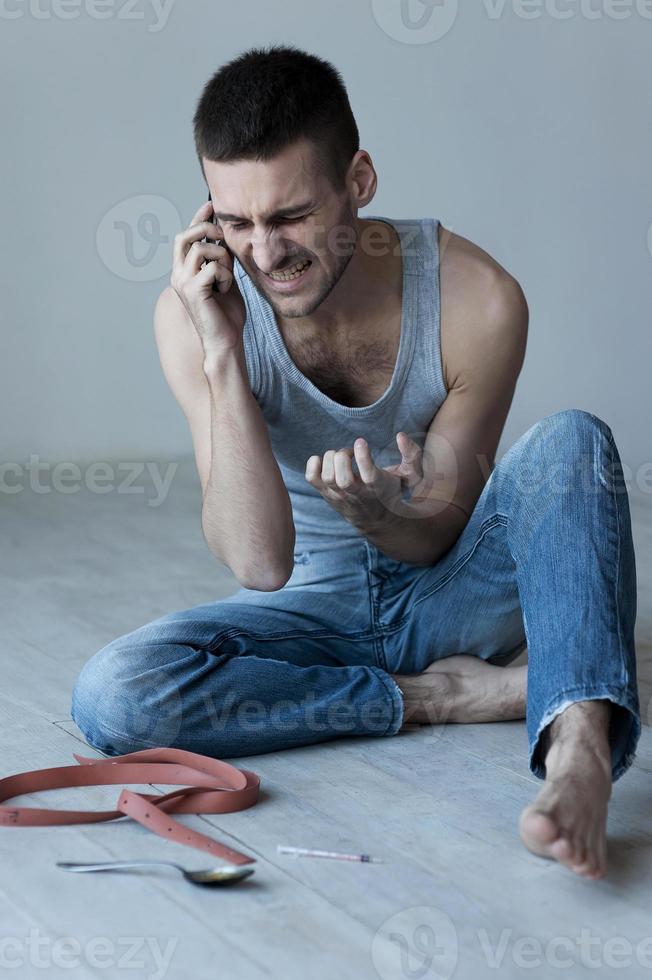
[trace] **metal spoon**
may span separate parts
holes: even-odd
[[[172,867],[182,874],[185,879],[196,885],[226,885],[240,880],[254,873],[254,868],[248,867],[226,866],[194,871],[189,871],[178,865],[171,862],[143,860],[145,861],[118,861],[103,863],[83,863],[57,862],[57,867],[72,872],[87,872],[113,870],[149,866],[161,866]]]

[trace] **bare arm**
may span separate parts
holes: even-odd
[[[425,438],[416,442],[406,433],[395,433],[403,461],[391,467],[377,467],[365,439],[356,439],[352,446],[309,457],[306,466],[306,480],[355,528],[383,553],[398,561],[427,566],[433,565],[452,547],[468,521],[494,465],[494,458],[525,355],[529,310],[519,282],[478,246],[440,226],[442,367],[447,395],[429,425]],[[410,500],[403,500],[402,489],[411,488]],[[358,474],[353,474],[352,459],[358,464]]]
[[[210,551],[231,569],[243,587],[273,592],[284,585],[292,572],[295,535],[290,499],[272,451],[266,424],[249,386],[244,351],[241,343],[207,355],[194,326],[174,290],[169,285],[159,296],[154,315],[155,334],[163,372],[188,421],[203,495],[202,529]]]
[[[230,355],[203,361],[210,395],[210,418],[211,464],[202,506],[202,526],[206,540],[213,553],[225,560],[245,587],[266,591],[277,590],[285,584],[292,572],[295,533],[290,499],[272,450],[266,424],[249,386],[243,349],[239,348]]]
[[[448,394],[431,423],[423,447],[423,480],[414,490],[405,512],[411,511],[413,516],[397,516],[388,511],[381,523],[362,532],[380,550],[394,558],[421,565],[432,565],[451,548],[467,523],[494,465],[495,455],[525,356],[528,322],[527,303],[518,282],[502,270],[486,266],[475,270],[473,290],[468,288],[453,317],[453,298],[449,305],[450,329],[447,334]],[[451,283],[450,297],[455,297],[456,284]]]

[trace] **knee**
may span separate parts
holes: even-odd
[[[156,649],[131,644],[121,637],[105,646],[87,661],[77,678],[72,694],[71,717],[93,747],[109,755],[117,755],[152,747],[173,745],[180,728],[181,717],[179,688],[171,673],[157,662]]]
[[[609,425],[602,419],[594,414],[582,409],[570,408],[554,413],[543,418],[532,427],[536,434],[559,440],[566,444],[579,438],[593,438],[596,432],[606,436],[612,435]]]
[[[512,463],[517,462],[530,466],[535,465],[547,469],[597,455],[601,454],[605,443],[613,439],[611,430],[607,423],[596,415],[580,409],[566,409],[547,416],[539,420],[519,438],[505,455]]]
[[[507,480],[514,492],[521,496],[536,493],[539,501],[541,493],[554,495],[563,491],[594,492],[599,483],[608,488],[610,479],[617,478],[609,475],[610,466],[616,463],[617,455],[610,427],[600,418],[582,409],[568,409],[546,416],[537,422],[521,436],[503,456],[497,467],[496,482]]]

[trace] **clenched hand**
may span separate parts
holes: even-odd
[[[317,490],[328,503],[356,528],[368,530],[378,527],[391,515],[400,515],[405,508],[401,501],[406,488],[412,490],[423,478],[421,448],[405,432],[398,432],[395,438],[402,458],[399,464],[381,468],[374,463],[368,444],[363,438],[356,439],[352,447],[326,451],[323,456],[313,455],[307,460],[305,478]],[[354,458],[360,474],[353,473],[352,462]]]

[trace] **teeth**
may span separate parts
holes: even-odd
[[[269,274],[271,279],[272,278],[276,280],[283,281],[295,278],[310,264],[308,261],[297,263],[288,270],[283,273],[275,273]]]

